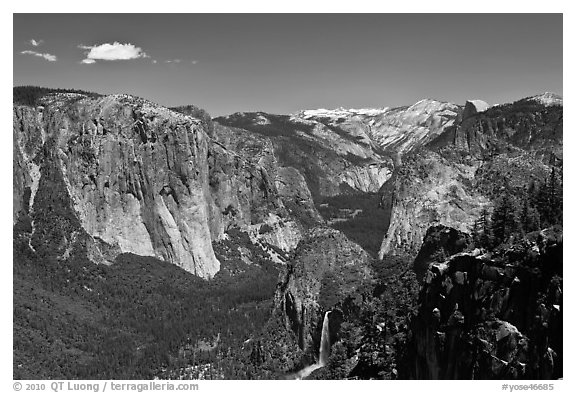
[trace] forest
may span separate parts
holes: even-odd
[[[561,170],[553,166],[544,181],[533,180],[521,188],[513,188],[505,181],[498,194],[494,193],[494,207],[491,214],[487,209],[483,209],[479,218],[475,221],[471,230],[473,241],[477,247],[483,247],[490,250],[496,247],[520,239],[529,233],[557,225],[562,226],[563,222],[563,187]]]
[[[218,255],[224,266],[212,281],[205,281],[175,266],[151,257],[142,257],[131,254],[121,254],[112,266],[96,265],[83,258],[65,260],[32,252],[25,236],[14,235],[14,379],[147,379],[178,374],[182,365],[205,364],[217,358],[216,352],[226,352],[227,347],[238,346],[269,319],[272,306],[271,301],[276,285],[278,270],[270,261],[262,259],[252,265],[229,262],[230,258]],[[227,246],[233,249],[235,241],[233,237]],[[227,245],[217,245],[216,250],[223,250]]]
[[[36,106],[39,104],[39,100],[45,95],[53,93],[74,93],[86,95],[90,97],[100,97],[102,94],[75,89],[71,89],[51,88],[35,86],[18,86],[13,88],[13,103],[19,105]]]
[[[33,208],[24,203],[24,210],[13,228],[13,375],[15,379],[118,379],[185,378],[244,379],[283,378],[287,364],[291,373],[314,361],[314,353],[301,353],[290,332],[276,317],[273,305],[279,274],[286,267],[274,263],[263,249],[251,242],[247,234],[236,228],[229,229],[227,239],[212,243],[222,268],[212,280],[203,280],[173,265],[151,257],[121,253],[110,266],[91,263],[87,250],[92,241],[83,229],[73,209],[63,176],[53,157],[47,156],[43,165]],[[340,328],[332,347],[328,365],[314,372],[309,378],[326,379],[359,378],[395,379],[403,377],[412,320],[417,312],[420,285],[412,268],[412,259],[404,256],[385,255],[383,260],[376,260],[380,245],[389,224],[390,208],[381,206],[382,196],[375,193],[346,193],[332,197],[320,197],[314,145],[301,142],[300,153],[287,144],[280,147],[278,153],[283,162],[299,167],[309,183],[318,210],[326,221],[370,254],[373,279],[355,293],[342,300],[335,274],[340,274],[344,283],[353,283],[343,272],[325,274],[319,304],[338,315]],[[476,187],[492,202],[470,228],[471,240],[468,249],[481,248],[488,253],[506,253],[508,248],[546,228],[563,225],[563,183],[561,166],[541,165],[534,171],[529,160],[521,160],[531,177],[516,174],[514,181],[503,175],[497,158],[491,157],[493,166],[485,168]],[[54,89],[25,86],[13,90],[15,104],[37,105],[45,94],[56,92],[77,93],[99,96],[78,90]],[[294,134],[294,126],[286,116],[270,116],[271,126],[254,125],[252,131],[283,138]],[[194,106],[172,108],[182,113],[199,116],[209,129],[214,126],[206,112]],[[514,111],[532,111],[530,103],[514,103]],[[292,255],[280,252],[289,269]],[[300,221],[310,226],[317,224],[302,216]],[[286,207],[297,214],[298,210],[286,202]],[[555,110],[543,114],[558,118]],[[250,255],[251,263],[242,262],[246,254]],[[271,228],[263,224],[260,230],[265,233]],[[503,108],[491,109],[497,115]]]
[[[321,197],[316,204],[317,209],[325,220],[329,221],[333,220],[332,227],[344,233],[349,239],[358,244],[368,252],[371,256],[376,257],[380,248],[382,240],[388,228],[390,217],[390,213],[389,209],[383,208],[380,203],[381,198],[378,193],[363,193],[358,192],[350,194],[344,194],[331,197]],[[353,211],[357,213],[352,215]]]

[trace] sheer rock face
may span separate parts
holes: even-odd
[[[429,226],[441,224],[468,233],[483,208],[492,209],[488,196],[503,186],[521,187],[529,185],[530,179],[542,181],[550,165],[561,165],[563,140],[562,105],[547,106],[529,98],[508,104],[491,107],[481,112],[471,109],[472,103],[467,106],[466,115],[461,122],[448,127],[428,144],[405,156],[401,166],[381,189],[382,203],[391,208],[390,225],[381,245],[380,258],[387,253],[416,255]]]
[[[562,99],[559,97],[559,104],[547,105],[534,98],[530,97],[508,104],[497,105],[481,111],[471,104],[467,104],[468,116],[463,117],[462,122],[448,129],[428,145],[436,150],[450,146],[462,152],[475,157],[484,157],[488,155],[505,154],[518,149],[532,152],[548,163],[551,158],[562,159],[563,133],[563,114]]]
[[[348,127],[323,123],[317,119],[310,119],[297,115],[275,115],[258,112],[256,113],[239,113],[215,119],[221,126],[237,129],[244,129],[251,137],[266,140],[272,149],[280,167],[290,167],[298,170],[304,178],[313,197],[334,196],[351,190],[365,192],[377,192],[380,187],[391,175],[393,164],[392,158],[382,154],[368,136],[361,124]]]
[[[456,104],[429,99],[423,99],[410,106],[391,108],[365,109],[340,109],[330,110],[322,109],[301,111],[296,114],[296,118],[319,122],[330,128],[336,127],[360,140],[371,144],[380,150],[398,156],[404,155],[413,149],[428,142],[454,123],[462,109]]]
[[[299,171],[292,167],[281,167],[278,171],[276,186],[281,197],[292,209],[292,211],[299,215],[306,223],[318,223],[324,221],[315,206],[311,193],[307,186],[305,178]]]
[[[370,257],[362,248],[348,240],[341,232],[332,229],[319,227],[310,231],[295,251],[294,259],[286,268],[281,276],[275,296],[275,311],[285,328],[293,332],[300,349],[307,351],[312,348],[316,354],[319,347],[324,313],[336,306],[341,302],[371,280],[371,271],[369,265]]]
[[[489,108],[489,104],[481,100],[468,100],[465,105],[464,108],[462,115],[462,119],[464,120],[475,115],[476,114],[480,112],[482,112]]]
[[[414,261],[414,269],[419,279],[422,279],[430,264],[440,259],[444,259],[451,255],[455,254],[464,250],[469,247],[471,240],[470,236],[453,228],[447,227],[443,225],[431,226],[427,231],[420,249]]]
[[[41,150],[46,136],[43,131],[41,122],[42,114],[25,107],[14,108],[13,115],[13,224],[16,224],[20,217],[28,214],[32,206],[35,194],[38,188],[40,175],[38,163],[32,160]]]
[[[258,223],[269,212],[281,207],[274,181],[263,167],[248,162],[240,156],[213,142],[207,135],[204,122],[133,97],[122,95],[93,99],[71,94],[57,94],[45,98],[43,107],[34,108],[14,106],[14,221],[31,212],[33,232],[35,221],[33,211],[42,177],[61,179],[63,196],[46,203],[65,204],[68,197],[74,216],[92,247],[91,259],[98,262],[109,261],[122,252],[154,256],[177,265],[201,277],[212,277],[220,268],[212,249],[212,241],[219,239],[230,224],[240,226]],[[39,206],[39,211],[47,206]]]
[[[528,239],[490,255],[478,249],[454,255],[441,262],[432,263],[428,268],[420,295],[418,313],[411,324],[412,338],[409,343],[403,377],[421,379],[556,379],[562,377],[562,251],[563,245],[561,229],[553,228],[527,235]]]
[[[283,166],[277,155],[272,140],[265,136],[242,129],[224,126],[215,123],[215,142],[238,154],[247,161],[266,170],[269,178],[273,179],[276,192],[283,205],[287,210],[288,215],[295,218],[306,227],[316,226],[324,221],[316,209],[305,178],[299,170],[291,166]]]
[[[306,110],[290,115],[274,115],[261,112],[251,113],[238,113],[216,119],[222,125],[244,128],[250,132],[267,138],[272,144],[281,166],[296,168],[304,177],[313,196],[335,196],[351,190],[363,192],[377,192],[390,177],[394,167],[400,164],[401,157],[416,148],[432,140],[455,122],[462,108],[454,104],[426,99],[409,106],[397,108],[364,109]]]
[[[476,189],[473,184],[476,169],[480,167],[481,162],[458,163],[448,159],[433,151],[424,150],[404,161],[402,167],[382,191],[383,203],[391,205],[391,221],[380,250],[380,259],[386,254],[405,254],[415,256],[429,227],[435,225],[445,225],[467,233],[484,207],[490,207],[490,201]]]

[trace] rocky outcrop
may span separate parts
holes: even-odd
[[[559,95],[554,93],[548,92],[546,92],[541,94],[530,97],[526,100],[529,100],[534,101],[546,106],[563,106],[563,100],[562,96]]]
[[[404,254],[415,256],[430,226],[441,225],[452,227],[462,232],[468,232],[484,207],[490,207],[490,200],[475,189],[473,181],[476,169],[482,164],[478,161],[474,161],[458,163],[448,159],[437,153],[425,149],[406,159],[403,165],[382,192],[384,204],[391,209],[390,223],[379,253],[380,259],[386,254]]]
[[[296,168],[304,177],[313,196],[334,196],[348,191],[375,192],[391,177],[394,166],[400,165],[401,157],[416,148],[429,142],[453,124],[462,109],[457,105],[428,99],[422,100],[411,106],[396,108],[368,109],[304,110],[290,116],[273,115],[260,112],[254,113],[239,113],[216,119],[222,125],[244,128],[252,133],[264,136],[271,141],[281,166]]]
[[[551,156],[558,158],[562,158],[563,134],[563,105],[547,105],[532,97],[507,104],[497,105],[463,118],[462,123],[449,128],[430,143],[430,147],[436,150],[449,146],[469,155],[485,158],[499,154],[506,154],[518,150],[534,152],[546,161],[549,161]]]
[[[410,106],[393,108],[369,109],[346,109],[342,108],[333,110],[320,109],[316,110],[307,110],[299,112],[294,116],[300,119],[319,122],[331,128],[335,128],[373,145],[380,150],[397,157],[401,156],[430,141],[453,124],[461,110],[459,106],[454,104],[425,98]]]
[[[482,112],[489,108],[489,104],[481,100],[468,100],[465,105],[462,114],[462,120],[464,120],[475,115],[480,112]]]
[[[321,227],[312,230],[295,251],[295,255],[292,261],[281,275],[275,297],[275,313],[285,328],[293,333],[300,349],[318,354],[324,313],[337,306],[348,297],[370,282],[371,278],[368,254],[357,245],[351,242],[341,232],[331,229]]]
[[[418,311],[412,322],[406,362],[401,369],[404,378],[429,379],[556,379],[562,377],[562,320],[563,316],[562,287],[562,232],[558,227],[530,234],[524,241],[489,254],[479,249],[454,255],[441,262],[432,263],[428,268],[420,295]]]
[[[206,120],[175,112],[141,99],[124,95],[91,98],[78,94],[58,94],[45,97],[41,107],[14,106],[14,220],[27,214],[31,218],[33,237],[38,238],[43,229],[36,226],[57,204],[79,225],[69,234],[65,234],[59,257],[66,257],[72,244],[79,238],[90,247],[90,259],[99,262],[111,261],[121,252],[153,256],[175,264],[201,277],[212,277],[220,268],[212,249],[212,242],[222,236],[227,227],[260,224],[268,215],[283,209],[277,194],[274,177],[263,167],[248,161],[210,139],[206,130]],[[36,243],[46,243],[49,239],[37,239]],[[52,232],[59,230],[46,222]],[[48,190],[60,186],[58,192]]]
[[[430,264],[439,260],[443,260],[452,255],[463,251],[469,247],[471,243],[471,239],[469,235],[453,228],[447,227],[443,225],[431,226],[427,231],[420,249],[414,261],[413,267],[419,279],[423,278]]]
[[[523,99],[510,104],[494,106],[480,112],[474,102],[469,102],[461,123],[450,126],[425,146],[404,157],[402,165],[381,189],[382,204],[391,209],[390,225],[381,245],[380,258],[389,253],[415,255],[428,228],[433,225],[442,224],[467,233],[483,208],[491,209],[490,199],[502,188],[510,186],[519,190],[528,187],[530,181],[543,181],[551,165],[561,165],[563,140],[562,133],[562,106],[547,106],[531,99]]]
[[[311,227],[319,223],[324,222],[316,208],[311,194],[307,186],[306,180],[299,171],[292,167],[282,167],[277,170],[276,185],[280,196],[292,214],[293,215],[300,218],[300,221]]]
[[[323,219],[315,208],[311,193],[304,177],[296,168],[288,166],[282,166],[275,153],[274,145],[271,139],[259,134],[253,133],[243,129],[223,126],[215,123],[215,142],[224,146],[229,150],[239,154],[242,158],[256,166],[263,167],[274,182],[277,194],[290,216],[295,218],[298,223],[308,228],[322,223]]]
[[[304,178],[313,197],[332,196],[351,191],[376,192],[391,175],[393,162],[387,155],[383,155],[364,130],[364,126],[341,127],[341,125],[325,124],[316,119],[309,119],[301,116],[275,115],[259,112],[255,113],[239,113],[215,119],[221,126],[246,130],[253,135],[249,140],[264,139],[263,145],[271,144],[275,156],[280,167],[290,167],[296,169]]]
[[[26,215],[30,212],[39,183],[40,175],[40,168],[38,163],[33,160],[41,150],[47,135],[43,132],[41,120],[43,115],[26,107],[17,107],[13,112],[13,225],[17,223],[20,218]]]

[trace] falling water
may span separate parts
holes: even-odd
[[[324,366],[327,364],[330,352],[329,315],[330,311],[327,311],[324,317],[321,338],[319,353],[319,365]]]
[[[305,367],[301,370],[294,374],[293,374],[291,378],[299,379],[303,379],[310,375],[314,371],[318,369],[327,365],[330,354],[329,315],[330,311],[327,311],[325,314],[322,327],[321,339],[319,353],[319,357],[318,362],[311,365]]]

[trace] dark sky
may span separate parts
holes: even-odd
[[[481,99],[491,103],[507,102],[546,91],[562,94],[562,14],[239,14],[121,14],[47,15],[15,14],[14,19],[14,85],[28,84],[55,87],[77,88],[104,93],[130,93],[166,105],[194,104],[205,109],[214,116],[236,112],[260,110],[273,113],[287,113],[307,108],[364,107],[401,106],[426,98],[462,103],[467,99]],[[114,61],[98,60],[93,64],[80,64],[88,51],[77,46],[95,46],[113,42],[130,43],[142,49],[149,57]],[[57,56],[53,62],[23,50]],[[42,42],[37,47],[30,44],[31,39]]]

